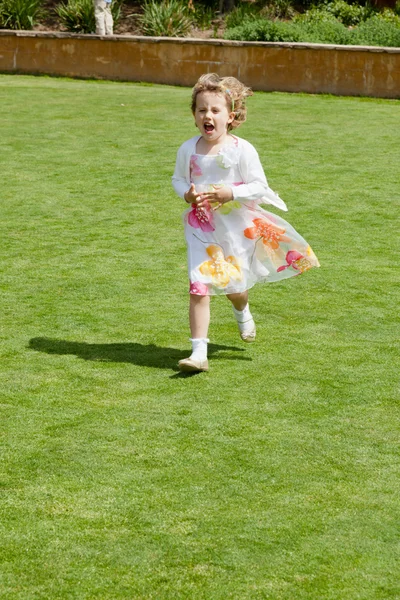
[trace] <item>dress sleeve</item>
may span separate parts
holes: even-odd
[[[242,150],[243,154],[241,158],[241,172],[245,183],[232,187],[233,197],[236,200],[248,201],[253,200],[261,200],[263,196],[265,196],[268,191],[268,184],[257,152],[254,147],[249,144]]]
[[[240,169],[243,177],[244,183],[240,185],[232,187],[233,199],[241,201],[257,201],[274,205],[282,210],[287,211],[287,207],[283,200],[269,187],[266,177],[257,152],[255,148],[250,143],[246,143],[242,150],[242,154],[240,162]]]
[[[190,184],[187,180],[186,175],[186,154],[185,149],[183,144],[178,150],[177,155],[175,169],[174,173],[172,177],[172,184],[176,193],[183,199],[186,191],[190,188]]]

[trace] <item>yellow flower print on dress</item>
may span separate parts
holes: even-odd
[[[320,266],[318,259],[310,246],[308,246],[306,251],[306,255],[313,265],[314,266]]]
[[[212,208],[218,211],[219,214],[225,215],[229,214],[233,209],[237,209],[241,208],[241,204],[239,201],[231,200],[231,201],[224,203],[221,205],[217,202],[210,203]],[[218,183],[216,184],[210,184],[206,186],[202,186],[205,188],[201,191],[209,192],[213,192],[222,188],[225,187],[224,184]]]
[[[233,209],[240,209],[242,204],[238,201],[230,201],[223,204],[222,205],[218,210],[219,213],[225,215],[229,214]]]
[[[230,280],[239,281],[242,279],[242,275],[240,267],[237,260],[234,256],[229,256],[225,259],[223,251],[219,246],[213,245],[207,246],[207,254],[210,256],[211,260],[202,263],[199,268],[201,273],[206,276],[210,276],[213,284],[217,287],[224,288],[229,284]]]

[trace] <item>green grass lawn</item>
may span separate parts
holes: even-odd
[[[294,279],[251,290],[251,304],[258,328],[257,342],[250,347],[241,342],[226,298],[212,299],[210,372],[189,377],[177,373],[176,362],[188,354],[186,254],[181,219],[184,203],[175,196],[170,181],[178,146],[196,132],[189,109],[190,90],[173,87],[0,75],[1,271],[0,370],[1,426],[0,598],[10,600],[168,599],[385,600],[400,598],[399,545],[399,256],[399,101],[257,93],[249,101],[249,120],[238,132],[257,147],[270,184],[289,204],[288,219],[311,244],[322,266]]]

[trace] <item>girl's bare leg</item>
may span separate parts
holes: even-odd
[[[228,299],[230,300],[236,310],[240,311],[244,310],[248,303],[248,291],[242,292],[244,293],[227,294]]]
[[[179,362],[179,367],[181,371],[188,372],[208,371],[207,348],[209,339],[207,338],[210,319],[210,296],[201,296],[190,294],[190,299],[189,316],[191,335],[192,349],[192,353],[189,358],[183,359]]]
[[[192,339],[207,338],[210,319],[210,296],[201,296],[190,294],[189,320]]]

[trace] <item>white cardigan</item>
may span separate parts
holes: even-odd
[[[254,147],[244,139],[234,136],[238,143],[237,147],[239,151],[239,162],[238,164],[242,179],[244,183],[238,186],[232,186],[233,199],[240,201],[250,201],[255,200],[264,203],[271,204],[285,211],[288,210],[283,200],[274,192],[269,187],[257,152]],[[175,170],[172,180],[173,187],[178,195],[183,198],[185,193],[190,187],[190,159],[191,155],[196,153],[196,145],[201,136],[197,135],[183,143],[178,150],[177,155]]]

